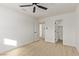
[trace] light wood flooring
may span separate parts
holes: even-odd
[[[46,42],[43,40],[39,40],[39,41],[29,44],[19,48],[15,49],[4,54],[2,55],[9,56],[78,56],[79,55],[77,51],[74,47],[63,45],[60,43],[55,44],[53,43]]]

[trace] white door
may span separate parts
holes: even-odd
[[[40,24],[36,23],[34,25],[34,41],[40,40],[39,39],[39,25]]]

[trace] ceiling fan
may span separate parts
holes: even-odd
[[[33,12],[34,14],[36,10],[36,6],[39,8],[46,10],[49,9],[43,6],[39,5],[39,3],[32,3],[32,5],[20,5],[20,7],[27,7],[34,6],[33,8]]]

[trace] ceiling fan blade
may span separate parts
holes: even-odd
[[[40,8],[41,8],[45,10],[49,9],[47,8],[39,5],[35,5],[38,6]]]
[[[33,8],[33,13],[35,13],[36,9],[36,7]]]
[[[20,7],[29,7],[34,5],[20,5]]]

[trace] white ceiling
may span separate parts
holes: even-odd
[[[38,4],[46,7],[49,9],[45,10],[41,9],[37,7],[36,9],[37,9],[35,13],[33,13],[33,6],[31,7],[19,7],[19,5],[27,5],[32,3],[1,3],[0,5],[7,7],[12,9],[26,14],[27,15],[38,18],[38,19],[50,16],[52,16],[64,13],[71,12],[75,11],[77,4],[71,3],[42,3]]]

